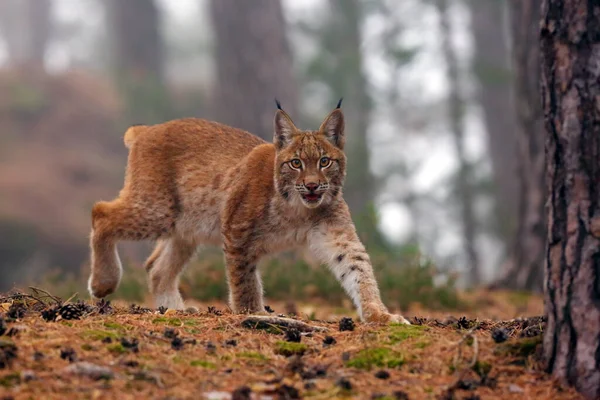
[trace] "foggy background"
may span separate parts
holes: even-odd
[[[127,154],[121,138],[130,123],[150,124],[183,117],[209,118],[244,129],[271,141],[276,96],[299,127],[313,130],[343,96],[349,164],[344,196],[350,206],[361,238],[380,265],[380,280],[409,267],[426,267],[434,285],[447,284],[449,279],[467,287],[495,282],[518,289],[541,289],[541,279],[535,280],[542,268],[535,241],[544,235],[538,203],[542,186],[533,190],[522,150],[534,148],[533,141],[519,145],[519,132],[531,132],[531,124],[538,116],[535,105],[514,101],[517,90],[538,95],[523,71],[532,58],[511,43],[524,42],[536,25],[535,12],[502,0],[107,0],[0,0],[0,291],[34,282],[45,284],[73,278],[79,291],[88,272],[88,241],[91,207],[95,201],[114,199],[122,186]],[[140,266],[151,244],[119,246],[123,261],[143,277]]]

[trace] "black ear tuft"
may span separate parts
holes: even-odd
[[[343,97],[341,97],[338,102],[336,108],[337,109],[341,108],[342,102],[343,101]]]
[[[277,109],[282,110],[283,110],[279,101],[276,97],[275,99],[275,103],[276,102]]]

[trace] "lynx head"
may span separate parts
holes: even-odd
[[[340,196],[346,170],[346,159],[343,149],[345,140],[344,133],[344,117],[341,111],[341,98],[336,108],[325,119],[317,131],[306,131],[298,129],[277,101],[278,110],[274,122],[274,142],[276,150],[275,171],[275,185],[280,195],[289,202],[295,202],[300,201],[306,208],[315,208],[328,203]]]

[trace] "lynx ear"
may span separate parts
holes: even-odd
[[[293,135],[297,132],[297,129],[293,122],[289,116],[281,107],[280,103],[276,100],[278,110],[275,116],[274,123],[274,143],[277,150],[279,150],[285,147],[291,143]]]
[[[325,119],[321,125],[319,130],[332,144],[341,149],[344,149],[345,139],[344,131],[345,127],[344,116],[340,107],[341,104],[338,104],[338,108],[332,111]]]

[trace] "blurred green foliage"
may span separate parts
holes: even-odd
[[[388,305],[405,309],[412,303],[418,303],[430,309],[460,309],[465,307],[457,295],[454,278],[450,277],[440,284],[435,282],[440,273],[431,262],[423,258],[418,248],[411,246],[406,246],[387,253],[371,252],[371,258],[384,302]],[[325,266],[313,266],[292,256],[284,256],[265,261],[261,267],[262,278],[265,295],[268,299],[286,301],[307,301],[323,300],[334,306],[341,306],[347,297],[341,286]],[[222,255],[220,251],[209,249],[201,253],[197,261],[192,262],[182,277],[180,288],[184,297],[202,301],[220,300],[225,301],[228,295],[226,273]],[[114,297],[132,302],[141,302],[149,297],[146,274],[141,267],[126,266],[121,284]],[[58,273],[50,273],[36,284],[65,299],[77,291],[80,298],[87,298],[84,279],[87,275],[87,270],[81,273],[82,278]]]

